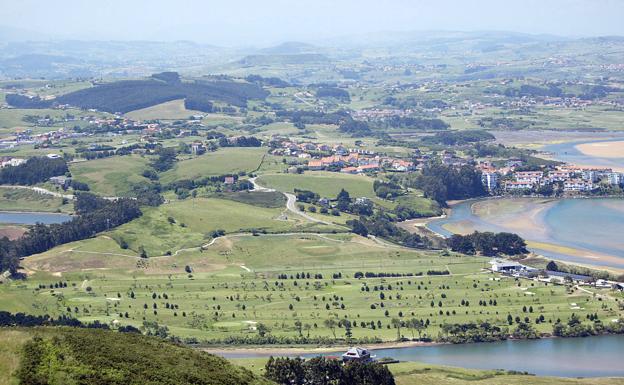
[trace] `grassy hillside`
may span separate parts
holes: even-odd
[[[244,171],[248,172],[253,171],[259,166],[266,152],[266,148],[223,148],[215,152],[207,153],[201,156],[177,162],[172,169],[165,172],[161,175],[161,182],[165,184],[182,179],[194,179],[208,176],[221,175],[229,173],[237,173],[240,171]]]
[[[70,170],[74,178],[79,181],[87,183],[90,187],[92,192],[105,196],[122,196],[128,194],[133,184],[147,183],[148,179],[142,176],[142,172],[147,168],[148,159],[137,155],[132,156],[114,157],[98,159],[70,164]]]
[[[221,358],[205,353],[168,343],[161,340],[136,334],[120,333],[102,330],[58,328],[38,328],[34,329],[0,329],[0,384],[85,384],[191,384],[214,385],[268,385],[272,383],[244,369],[233,365]]]
[[[163,120],[182,119],[188,119],[190,116],[205,113],[198,111],[186,109],[184,103],[183,99],[174,100],[149,107],[132,111],[126,114],[127,117],[134,120],[154,120],[159,119]]]
[[[619,316],[616,299],[621,301],[623,297],[608,290],[590,289],[586,292],[524,280],[517,281],[481,271],[487,264],[487,258],[385,247],[371,240],[349,234],[296,234],[292,235],[228,236],[219,238],[202,251],[195,249],[182,251],[169,257],[140,259],[135,251],[122,249],[107,235],[58,247],[45,253],[26,258],[22,263],[30,275],[26,281],[13,281],[0,285],[0,308],[8,311],[71,316],[86,322],[97,320],[108,323],[116,320],[124,325],[140,326],[144,319],[168,326],[172,335],[202,339],[253,338],[259,334],[250,327],[250,323],[259,322],[267,326],[272,336],[295,338],[298,334],[294,324],[296,320],[311,325],[310,336],[331,339],[334,333],[324,325],[324,320],[347,318],[358,322],[358,327],[353,329],[353,338],[378,338],[388,341],[397,340],[397,330],[390,325],[392,317],[428,319],[432,322],[422,333],[436,338],[442,324],[487,321],[501,327],[508,327],[507,315],[535,318],[544,315],[546,322],[532,325],[541,332],[552,332],[552,322],[559,318],[565,321],[575,312],[585,321],[587,313],[596,313],[604,323]],[[452,273],[448,276],[433,276],[354,279],[355,272],[416,273],[447,269]],[[171,240],[157,235],[144,235],[138,222],[132,224],[137,233],[136,243],[144,242],[150,256],[156,255],[153,248]],[[188,224],[189,234],[179,232],[178,239],[185,241],[193,236],[203,237],[194,229],[210,224],[205,221]],[[323,275],[322,279],[277,279],[278,274],[295,275],[302,272]],[[49,289],[50,283],[67,282],[67,288]],[[415,331],[403,327],[401,334],[410,339]],[[168,225],[165,214],[162,224],[178,231],[180,224]],[[496,305],[479,306],[482,300],[497,301]],[[384,285],[385,300],[374,288]],[[153,293],[167,294],[168,298],[153,298]],[[344,338],[344,330],[337,329],[336,338]],[[213,225],[221,227],[225,213]],[[341,271],[342,279],[333,279],[333,274]],[[594,294],[602,296],[602,301],[592,301]],[[381,323],[381,327],[371,328],[370,322]],[[192,267],[192,275],[184,271],[186,265]],[[371,291],[362,291],[366,285]]]
[[[40,194],[31,190],[12,188],[2,188],[0,191],[0,211],[4,210],[11,211],[35,211],[54,212],[59,211],[68,212],[72,212],[73,208],[71,204],[64,204],[61,198]]]

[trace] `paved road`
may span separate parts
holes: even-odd
[[[286,196],[287,200],[286,204],[286,208],[293,213],[298,215],[312,222],[319,223],[327,225],[335,225],[334,223],[328,222],[311,216],[306,213],[299,210],[296,205],[296,197],[294,194],[281,192]],[[266,192],[272,192],[277,190],[264,187],[260,185],[256,182],[257,177],[248,179],[253,185],[255,191]]]

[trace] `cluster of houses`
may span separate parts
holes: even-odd
[[[34,135],[30,130],[15,133],[13,136],[0,140],[0,148],[13,148],[22,145],[42,145],[44,146],[48,143],[59,143],[61,140],[69,138],[76,138],[86,136],[85,133],[74,132],[70,130],[66,130],[63,128],[58,128],[60,129]]]
[[[559,284],[563,284],[567,281],[579,285],[592,286],[598,288],[603,288],[624,291],[624,282],[619,282],[601,279],[596,279],[590,276],[585,275],[573,274],[564,272],[547,270],[542,270],[527,266],[514,261],[504,260],[495,258],[490,261],[491,271],[515,277],[532,279],[543,282]]]
[[[307,168],[314,171],[325,170],[338,171],[342,173],[355,174],[380,171],[381,169],[399,172],[404,172],[416,170],[416,166],[414,162],[406,160],[380,155],[368,150],[359,148],[348,148],[340,144],[331,146],[326,144],[317,144],[308,142],[300,143],[296,143],[289,140],[282,140],[284,141],[272,142],[272,147],[271,154],[281,156],[291,156],[307,160]]]

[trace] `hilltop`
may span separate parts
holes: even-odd
[[[227,385],[268,385],[272,383],[240,367],[231,364],[223,358],[170,343],[154,337],[149,337],[134,333],[121,333],[97,329],[48,328],[10,328],[0,329],[0,339],[3,347],[0,351],[0,384],[55,384],[180,384]]]
[[[181,81],[176,73],[155,74],[151,79],[118,81],[100,84],[65,94],[53,99],[45,100],[13,94],[7,95],[7,103],[18,108],[47,108],[57,105],[69,105],[85,109],[94,109],[111,113],[118,112],[123,113],[152,106],[173,100],[184,98],[187,108],[211,112],[213,102],[224,102],[235,106],[244,107],[249,99],[264,99],[269,93],[256,84],[231,80],[209,80]],[[172,77],[163,76],[168,74],[176,74]]]

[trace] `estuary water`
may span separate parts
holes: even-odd
[[[33,225],[37,223],[48,224],[61,223],[69,221],[73,218],[69,214],[56,213],[34,212],[14,212],[2,211],[0,214],[0,224]]]
[[[415,361],[438,365],[443,365],[477,369],[499,369],[523,371],[542,376],[573,377],[624,377],[624,365],[619,354],[624,343],[624,335],[609,335],[583,338],[562,338],[453,345],[439,345],[420,347],[373,349],[372,354],[378,358],[389,357],[403,361]],[[227,358],[241,358],[266,357],[270,354],[259,351],[255,353],[220,353]],[[319,354],[305,354],[300,356],[310,358]],[[341,353],[328,353],[324,355],[335,356]],[[531,378],[527,378],[528,384]]]
[[[498,232],[505,231],[517,233],[529,241],[552,244],[576,250],[568,253],[565,249],[549,250],[534,247],[533,251],[552,258],[607,267],[624,268],[624,239],[621,235],[624,231],[624,199],[589,199],[562,199],[551,202],[535,220],[537,228],[513,227],[514,223],[523,221],[523,213],[517,213],[510,217],[504,217],[506,213],[500,213],[507,221],[498,220],[490,218],[484,219],[473,212],[473,205],[480,201],[468,201],[452,206],[451,214],[447,217],[427,223],[429,229],[447,237],[453,234],[445,227],[460,223],[472,230]],[[509,202],[525,199],[530,202],[530,198],[509,198]],[[498,201],[504,207],[505,199],[499,199]]]

